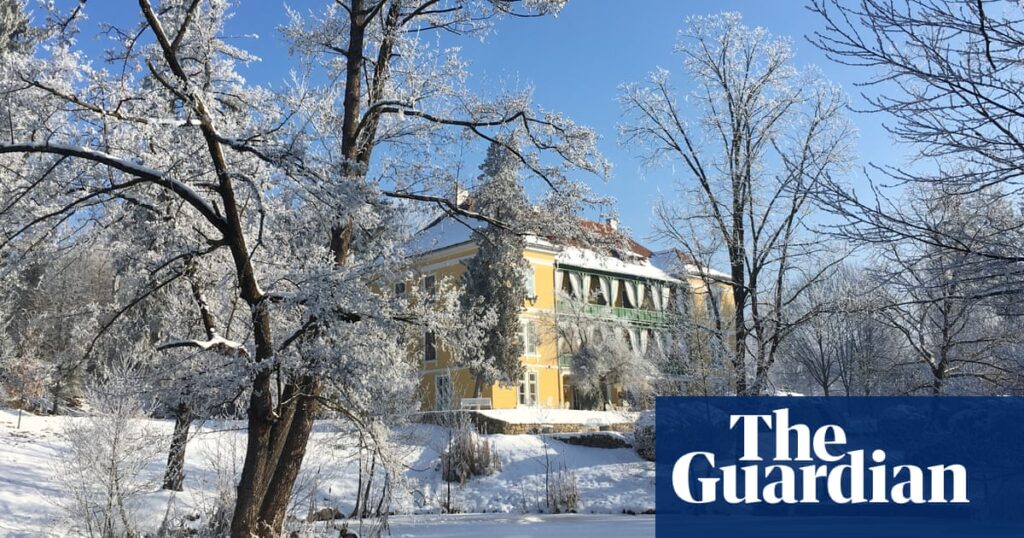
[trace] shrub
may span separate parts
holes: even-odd
[[[478,434],[468,414],[460,412],[451,425],[451,435],[448,445],[441,458],[442,476],[445,481],[462,483],[475,476],[487,476],[501,469],[501,465],[495,449],[489,441]]]
[[[568,469],[563,461],[558,468],[547,473],[547,492],[546,499],[547,511],[554,514],[565,513],[573,513],[577,512],[579,497],[576,476],[572,470]]]
[[[229,531],[236,498],[236,488],[241,472],[245,450],[246,437],[232,432],[221,432],[209,435],[213,437],[197,446],[196,455],[211,472],[202,474],[196,477],[202,484],[198,489],[202,491],[212,491],[213,495],[203,494],[197,495],[194,502],[201,523],[198,536],[206,537],[225,536]]]
[[[648,461],[655,461],[655,448],[656,444],[655,435],[655,411],[647,411],[640,414],[634,425],[634,447],[639,456]]]
[[[67,492],[60,502],[75,533],[87,536],[133,536],[138,534],[136,516],[142,496],[156,486],[154,480],[147,480],[144,473],[145,467],[157,457],[161,447],[165,446],[163,436],[147,427],[142,420],[143,408],[132,392],[130,378],[119,375],[103,385],[90,390],[87,395],[95,414],[69,422],[62,436],[68,448],[61,453],[57,466],[58,479]]]

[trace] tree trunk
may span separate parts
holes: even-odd
[[[267,457],[271,450],[271,430],[277,419],[274,413],[273,398],[270,369],[262,368],[254,376],[248,411],[248,428],[246,454],[239,483],[236,490],[237,494],[235,510],[233,515],[230,534],[232,538],[250,538],[257,534],[257,524],[264,490],[271,477],[271,468]],[[265,304],[259,304],[253,309],[254,335],[257,362],[273,357],[273,346],[271,338],[269,313]]]
[[[483,381],[481,376],[477,375],[475,379],[474,389],[473,394],[473,398],[479,398],[482,391],[483,385]]]
[[[745,359],[746,353],[746,332],[744,307],[746,302],[746,291],[742,286],[743,272],[742,265],[737,272],[734,264],[732,275],[735,283],[732,287],[734,302],[734,354],[732,360],[736,396],[745,396],[748,391],[746,377]]]
[[[359,513],[357,517],[361,519],[370,517],[369,504],[373,481],[376,470],[376,456],[372,449],[370,453],[371,461],[369,472],[365,483],[365,487],[362,492],[363,496],[361,501],[357,500],[357,503],[360,507],[361,513]]]
[[[280,403],[275,413],[270,369],[259,370],[254,380],[248,416],[249,424],[247,453],[238,490],[238,498],[232,524],[231,537],[236,538],[279,536],[295,481],[300,470],[319,405],[320,381],[314,375],[291,381],[278,398]],[[342,153],[352,163],[368,164],[372,145],[361,144],[357,134],[360,124],[367,8],[362,0],[353,0],[350,6],[349,39],[345,80]],[[258,299],[257,287],[250,293],[242,293],[254,308],[255,334],[257,345],[256,362],[272,358],[274,353],[270,335],[269,315],[263,302]],[[337,264],[342,266],[350,255],[352,230],[350,221],[335,224],[330,231],[330,246]],[[361,167],[344,166],[340,173],[343,178],[357,180],[365,173]],[[395,2],[386,16],[390,24],[396,25],[403,4]],[[391,60],[391,47],[385,38],[380,49],[381,58],[377,64],[385,64]],[[376,128],[376,118],[367,124],[367,133]],[[375,84],[384,89],[385,83],[375,77]],[[376,75],[386,77],[386,65]],[[239,249],[235,256],[248,255],[244,249]]]
[[[175,411],[175,423],[165,471],[162,489],[173,491],[183,491],[183,482],[185,475],[184,469],[186,449],[190,427],[194,418],[190,408],[187,404],[181,403]]]
[[[59,381],[52,390],[53,399],[50,414],[55,415],[59,414],[59,403],[61,391]]]
[[[947,369],[944,363],[933,369],[933,381],[931,390],[931,394],[935,396],[941,395],[946,379]]]
[[[274,472],[263,500],[259,516],[260,530],[259,536],[271,537],[280,535],[294,485],[302,466],[314,422],[319,409],[320,383],[313,376],[304,376],[298,383],[295,398],[295,405],[289,428],[280,434],[284,436],[281,448],[277,453],[274,463]]]

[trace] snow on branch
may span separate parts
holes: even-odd
[[[149,167],[121,159],[107,153],[84,147],[52,143],[24,143],[0,145],[0,154],[17,153],[44,153],[84,159],[108,166],[136,177],[143,181],[159,185],[172,192],[199,211],[214,227],[223,232],[227,225],[225,220],[213,206],[188,185],[172,178],[159,171]]]
[[[215,334],[213,337],[206,341],[192,340],[176,340],[167,342],[158,346],[156,350],[161,351],[176,348],[198,348],[204,350],[213,350],[227,354],[232,353],[248,357],[248,352],[242,343],[236,342]]]

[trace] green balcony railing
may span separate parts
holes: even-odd
[[[560,301],[556,303],[556,311],[564,313],[574,313],[580,308],[585,315],[595,317],[612,317],[635,323],[649,325],[662,325],[667,323],[667,318],[664,312],[640,309],[607,306],[587,303],[583,304]]]

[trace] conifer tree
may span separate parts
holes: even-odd
[[[30,19],[21,0],[0,0],[0,54],[11,52],[26,52],[32,45],[31,31],[29,26]]]
[[[474,229],[473,236],[478,246],[477,254],[468,261],[464,279],[463,309],[469,316],[481,316],[488,309],[494,317],[492,326],[475,352],[461,358],[476,379],[474,396],[478,396],[484,386],[496,383],[511,385],[522,375],[522,366],[519,359],[523,352],[523,343],[520,338],[520,316],[530,292],[527,288],[525,274],[532,269],[523,256],[526,241],[521,232],[492,225]],[[512,151],[503,144],[492,144],[482,166],[481,183],[472,202],[473,209],[499,222],[527,222],[531,207],[520,180],[519,165]]]

